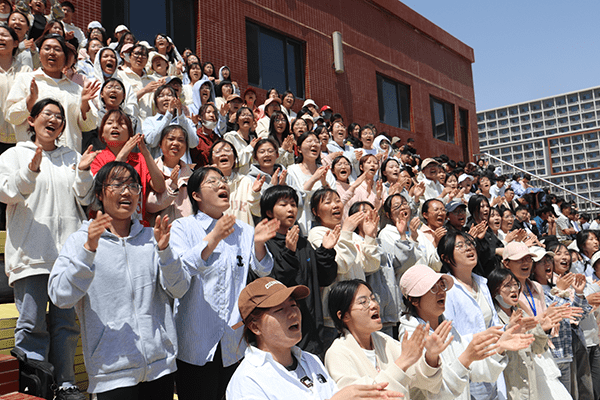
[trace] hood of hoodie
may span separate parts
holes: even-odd
[[[219,81],[221,81],[225,80],[224,75],[223,77],[222,71],[226,68],[230,70],[230,75],[228,79],[226,80],[231,81],[231,71],[229,67],[227,66],[221,66],[218,72]]]
[[[55,164],[54,160],[60,160],[62,161],[68,153],[72,153],[73,150],[65,146],[57,146],[56,150],[48,151],[43,151],[43,155],[47,156]],[[24,142],[20,142],[16,145],[29,149],[35,153],[37,147],[35,143],[31,141]],[[71,154],[69,157],[73,156]]]
[[[108,47],[103,47],[105,48],[100,49],[96,55],[94,63],[94,75],[100,82],[104,82],[106,80],[110,78],[117,78],[118,66],[121,61],[120,56],[112,49]],[[100,64],[100,60],[102,55],[104,51],[112,51],[116,56],[116,60],[117,64],[115,67],[115,71],[111,76],[106,76],[102,70]]]
[[[266,173],[261,170],[258,164],[251,164],[250,169],[250,170],[247,175],[253,178],[255,178],[259,176],[260,175],[266,175],[270,177],[272,176]],[[280,164],[274,164],[274,171],[275,171],[279,168],[281,173],[282,172],[287,169],[282,165]]]
[[[389,139],[383,135],[379,135],[374,139],[373,146],[377,151],[379,153],[387,153],[389,156],[389,147],[387,151],[382,149],[380,146],[381,142],[383,141],[387,141],[389,146],[391,146]]]
[[[193,103],[190,106],[190,111],[197,115],[199,111],[202,106],[200,95],[200,89],[202,85],[207,81],[210,85],[210,91],[209,102],[215,102],[215,90],[213,82],[205,75],[198,81],[194,85],[192,91],[193,95],[192,96]]]

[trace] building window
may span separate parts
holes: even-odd
[[[195,51],[196,45],[196,17],[195,2],[184,0],[128,0],[116,1],[102,0],[101,4],[102,18],[102,24],[111,35],[117,25],[124,24],[134,33],[137,40],[144,40],[153,45],[156,34],[161,33],[167,34],[177,45],[180,51],[187,47]],[[152,10],[152,12],[140,12],[140,10]]]
[[[403,84],[377,75],[378,100],[380,121],[386,124],[407,130],[410,130],[410,91],[409,86]]]
[[[437,139],[452,143],[455,143],[455,126],[454,105],[431,97],[430,99],[433,133],[433,137]]]
[[[300,41],[295,40],[247,21],[246,26],[246,35],[248,78],[249,84],[265,89],[275,88],[281,93],[289,89],[297,98],[304,98],[304,68],[303,45]]]

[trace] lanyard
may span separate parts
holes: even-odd
[[[526,281],[526,287],[529,293],[529,296],[531,296],[531,302],[528,297],[526,293],[525,296],[529,304],[531,309],[532,309],[534,317],[535,316],[537,316],[536,308],[534,298],[532,294],[531,290],[529,286]]]

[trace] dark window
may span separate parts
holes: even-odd
[[[377,75],[378,99],[380,121],[386,124],[408,130],[410,130],[410,91],[409,86],[403,84]]]
[[[287,90],[291,91],[299,98],[304,98],[304,71],[303,46],[301,42],[287,37],[247,21],[246,26],[247,59],[248,73],[248,80],[249,84],[265,89],[275,88],[281,93]]]
[[[452,143],[456,142],[455,141],[454,105],[431,97],[430,99],[433,133],[433,137],[437,139]]]
[[[153,46],[156,33],[166,33],[177,45],[181,53],[186,46],[195,52],[196,46],[196,40],[195,21],[196,15],[194,2],[186,0],[132,0],[114,1],[102,0],[102,24],[111,35],[117,25],[124,24],[133,32],[137,40],[145,40]],[[140,12],[140,10],[152,10],[152,12]]]

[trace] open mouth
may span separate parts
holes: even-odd
[[[300,323],[296,323],[292,325],[291,325],[288,329],[293,332],[297,332],[300,331],[301,327],[300,328]]]
[[[518,302],[518,293],[514,292],[510,294],[510,299],[514,301],[512,302]]]
[[[437,300],[437,304],[441,306],[444,306],[445,308],[445,295],[444,297]]]
[[[380,315],[378,311],[376,311],[371,317],[372,320],[380,320]]]
[[[229,199],[229,192],[226,190],[222,190],[218,192],[218,198],[228,201]]]

